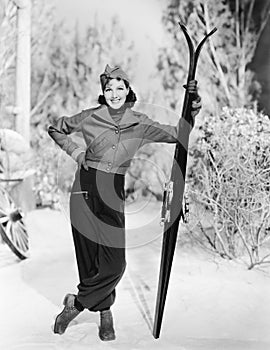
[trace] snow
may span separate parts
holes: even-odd
[[[43,209],[30,212],[25,216],[30,236],[31,257],[20,263],[4,245],[0,245],[0,278],[2,282],[0,292],[1,307],[0,322],[0,349],[8,350],[93,349],[123,349],[137,350],[141,349],[214,350],[270,350],[270,275],[268,269],[248,271],[242,263],[226,261],[197,249],[183,245],[179,246],[175,255],[160,338],[156,340],[151,333],[153,322],[158,276],[162,229],[159,225],[160,205],[155,203],[138,203],[127,206],[127,270],[117,289],[117,299],[112,309],[114,317],[117,340],[107,343],[100,341],[98,337],[99,314],[85,311],[77,317],[69,327],[64,335],[57,335],[52,332],[54,318],[62,308],[62,299],[67,292],[75,292],[78,281],[68,217],[65,212]]]

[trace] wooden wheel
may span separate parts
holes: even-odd
[[[23,220],[23,215],[21,211],[17,208],[14,202],[5,189],[0,187],[0,233],[4,241],[17,256],[22,260],[28,257],[29,244],[28,235],[25,224]]]

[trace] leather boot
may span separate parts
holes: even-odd
[[[56,317],[54,327],[54,333],[63,334],[65,331],[68,325],[80,312],[80,311],[75,308],[74,303],[75,299],[75,295],[71,294],[67,294],[64,299],[63,302],[64,308],[60,314]]]
[[[111,310],[105,310],[100,312],[100,319],[99,336],[102,341],[108,341],[115,340],[116,336],[115,337],[115,332],[113,326],[113,319]]]

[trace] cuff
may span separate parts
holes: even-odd
[[[77,148],[71,153],[71,157],[76,161],[77,161],[77,158],[80,153],[84,153],[85,151],[85,150],[81,148]]]

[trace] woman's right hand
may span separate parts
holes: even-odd
[[[86,163],[85,156],[85,152],[80,152],[82,153],[78,153],[80,154],[78,155],[76,160],[78,164],[78,167],[81,168],[83,166],[84,169],[87,170],[88,170],[88,167]]]

